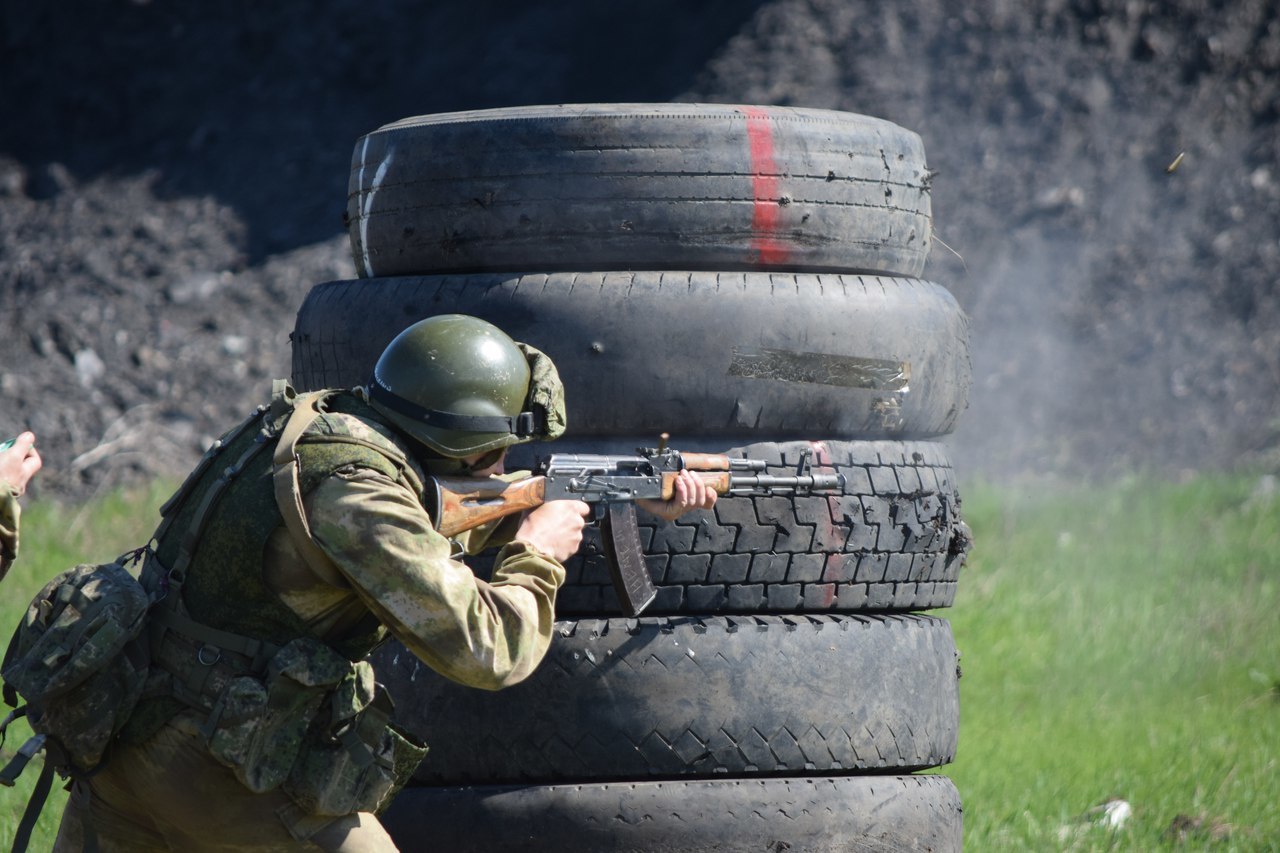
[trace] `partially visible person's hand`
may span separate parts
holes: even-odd
[[[678,473],[674,482],[674,490],[672,498],[668,501],[648,500],[639,500],[636,504],[648,512],[668,521],[673,521],[688,512],[701,509],[711,509],[716,504],[717,494],[704,480],[692,471],[685,469]]]
[[[10,448],[0,452],[0,482],[4,482],[19,495],[23,494],[32,477],[41,469],[43,462],[34,446],[36,438],[33,432],[27,431],[20,434]]]
[[[581,544],[586,517],[591,511],[587,503],[571,500],[555,500],[546,503],[533,510],[523,520],[513,540],[525,542],[541,552],[561,562],[576,553]]]

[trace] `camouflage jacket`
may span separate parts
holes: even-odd
[[[353,661],[365,657],[388,630],[427,665],[461,684],[494,690],[516,683],[530,675],[548,650],[553,627],[555,594],[565,577],[560,563],[524,544],[510,541],[520,522],[516,516],[448,540],[435,530],[423,497],[424,472],[411,443],[354,395],[340,392],[328,400],[328,410],[313,421],[297,445],[303,506],[314,542],[326,558],[320,566],[299,550],[278,509],[272,483],[271,452],[256,454],[214,504],[195,543],[180,598],[189,616],[205,626],[281,646],[299,636],[314,636]],[[189,534],[192,513],[213,481],[262,436],[257,429],[240,432],[199,478],[193,492],[173,509],[173,524],[157,532],[155,569],[173,568]],[[174,699],[161,696],[141,703],[122,736],[128,742],[144,741],[183,706]],[[479,579],[456,557],[502,543],[490,581]],[[144,574],[144,582],[154,593],[159,576]]]
[[[305,564],[283,528],[271,537],[263,570],[267,585],[324,640],[334,639],[370,613],[426,665],[461,684],[493,690],[514,684],[529,676],[547,651],[553,630],[555,593],[565,578],[560,563],[522,543],[510,541],[520,523],[517,515],[448,540],[436,531],[421,497],[425,476],[408,439],[378,420],[369,408],[349,403],[344,410],[323,415],[309,428],[299,448],[303,469],[304,505],[314,540],[338,571],[331,575]],[[349,435],[375,443],[391,441],[405,454],[411,470],[401,471],[348,462],[321,476],[308,477],[309,450]],[[506,542],[496,559],[490,581],[479,580],[456,556],[473,553]]]
[[[18,554],[18,533],[20,514],[20,507],[17,494],[6,482],[0,480],[0,581],[4,578]]]

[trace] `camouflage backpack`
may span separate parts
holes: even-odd
[[[151,601],[126,565],[137,555],[126,555],[112,563],[79,565],[56,576],[33,598],[6,651],[2,667],[4,701],[15,709],[0,725],[0,743],[10,722],[25,715],[36,734],[21,747],[14,758],[0,773],[0,784],[10,786],[37,752],[45,750],[44,768],[18,831],[14,849],[22,849],[52,783],[52,772],[68,777],[88,775],[102,763],[108,745],[126,721],[142,693],[149,663],[145,639],[140,636]]]

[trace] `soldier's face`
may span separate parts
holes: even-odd
[[[463,457],[462,459],[470,469],[468,476],[479,478],[505,474],[505,459],[507,448],[497,450],[484,452]]]

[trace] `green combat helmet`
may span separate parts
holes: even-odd
[[[543,353],[514,341],[494,325],[471,316],[450,313],[421,320],[401,332],[383,351],[374,369],[368,391],[369,403],[397,426],[441,455],[456,458],[490,451],[539,438],[556,438],[564,429],[563,389],[554,367]]]

